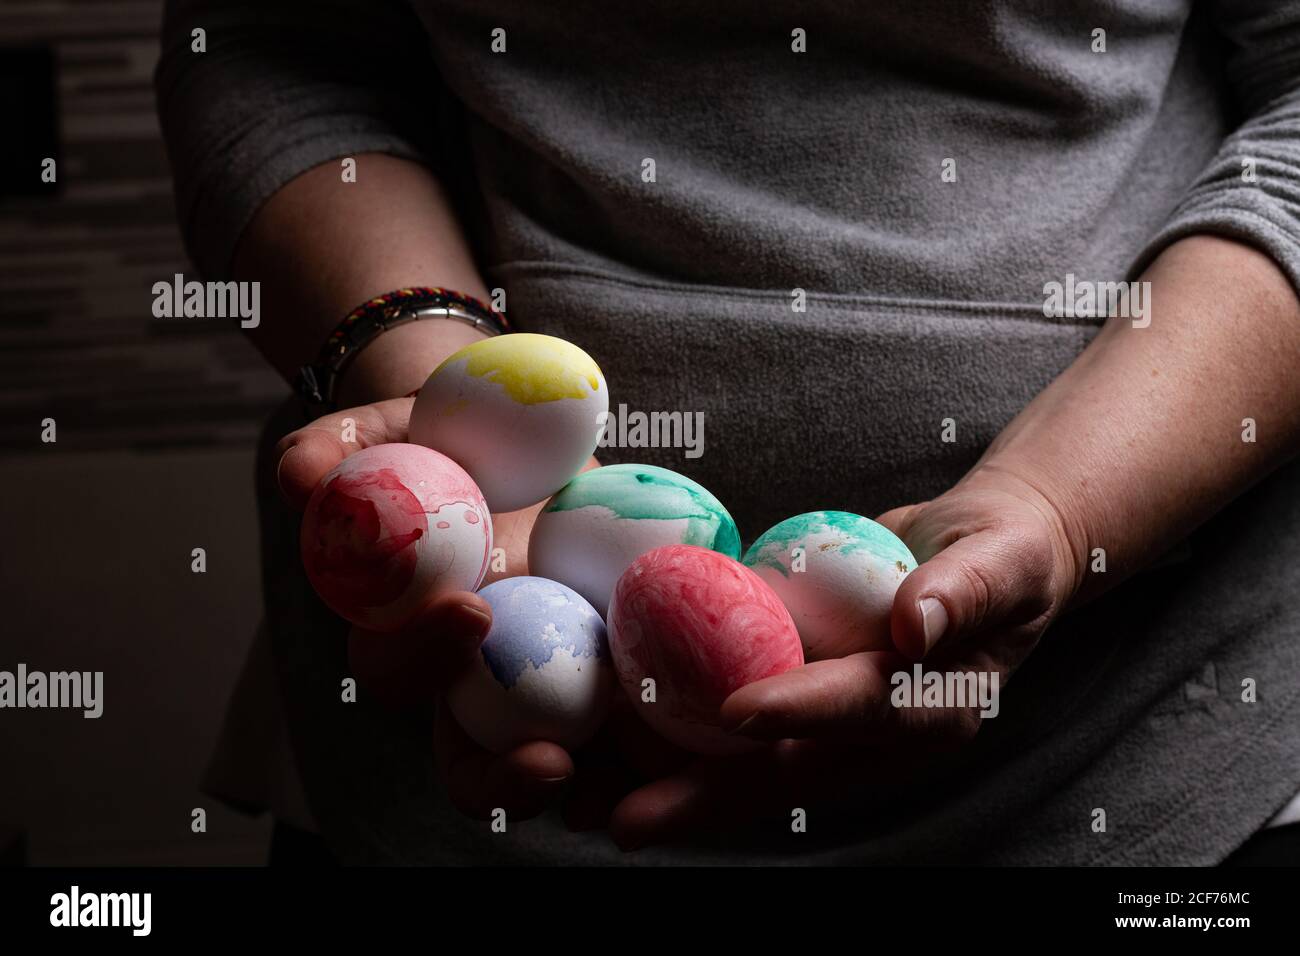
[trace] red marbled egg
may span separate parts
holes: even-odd
[[[346,458],[325,477],[308,502],[301,532],[301,555],[308,578],[323,602],[338,614],[356,624],[378,630],[398,629],[436,593],[476,589],[486,573],[492,546],[491,516],[481,493],[467,473],[447,456],[420,445],[396,443],[370,447]]]
[[[736,753],[757,746],[751,741],[727,734],[718,727],[719,706],[733,691],[750,683],[804,664],[802,646],[791,616],[772,589],[747,567],[715,551],[688,545],[672,545],[654,549],[635,560],[616,583],[607,618],[609,643],[619,679],[641,715],[659,734],[687,749],[704,754]],[[654,702],[647,701],[647,679],[653,680]]]

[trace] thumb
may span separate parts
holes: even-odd
[[[348,409],[326,415],[280,439],[276,447],[275,479],[285,500],[298,511],[303,510],[313,492],[327,473],[348,456],[364,448],[380,444],[407,441],[410,409],[413,403],[410,398],[399,398]]]
[[[891,619],[891,635],[896,649],[910,660],[920,660],[941,644],[948,645],[987,627],[1025,624],[1047,612],[1052,604],[1050,588],[1051,566],[1050,549],[1030,538],[1005,531],[985,530],[959,539],[926,561],[904,579],[895,596]]]

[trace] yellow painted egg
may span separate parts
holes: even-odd
[[[419,392],[410,419],[410,440],[448,455],[471,475],[494,513],[518,510],[550,497],[578,473],[595,450],[609,405],[607,384],[598,366],[585,351],[560,338],[530,333],[512,333],[479,341],[452,355],[436,368]]]

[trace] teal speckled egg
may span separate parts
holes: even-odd
[[[693,480],[669,470],[651,465],[620,464],[594,469],[578,475],[549,501],[532,529],[529,551],[529,572],[564,583],[582,595],[604,616],[613,588],[621,574],[638,557],[655,548],[674,543],[708,548],[737,560],[741,541],[733,519],[717,498]]]
[[[881,524],[851,512],[819,511],[799,515],[783,520],[759,537],[745,554],[742,562],[753,569],[780,597],[796,623],[808,660],[835,658],[862,651],[891,649],[890,618],[894,596],[903,579],[918,565],[914,556],[901,540]]]

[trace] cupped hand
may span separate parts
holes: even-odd
[[[477,594],[462,591],[433,598],[401,631],[379,633],[356,627],[349,633],[349,665],[360,684],[386,706],[411,713],[435,711],[435,761],[453,804],[472,817],[486,818],[499,807],[518,820],[539,813],[574,771],[573,759],[562,747],[543,741],[530,742],[503,754],[491,754],[472,742],[441,703],[445,690],[472,666],[491,624],[491,608]],[[348,456],[373,445],[408,441],[408,425],[413,398],[398,398],[344,410],[323,417],[281,439],[277,446],[277,483],[289,505],[301,511],[325,475]],[[527,539],[541,504],[519,511],[493,516],[494,548],[504,549],[504,561],[492,561],[500,569],[489,574],[487,580],[527,573]]]
[[[679,839],[704,828],[718,828],[842,798],[856,788],[877,787],[900,766],[915,765],[928,753],[959,746],[974,737],[982,722],[978,704],[937,708],[892,706],[890,676],[924,658],[926,671],[973,672],[1002,688],[1078,588],[1081,573],[1062,512],[1035,484],[994,465],[978,468],[940,498],[887,512],[878,519],[902,538],[921,563],[903,582],[895,597],[891,621],[893,649],[865,651],[837,659],[818,661],[738,689],[721,706],[720,721],[734,732],[768,744],[761,751],[737,757],[695,759],[684,769],[631,792],[612,809],[610,833],[625,849]]]

